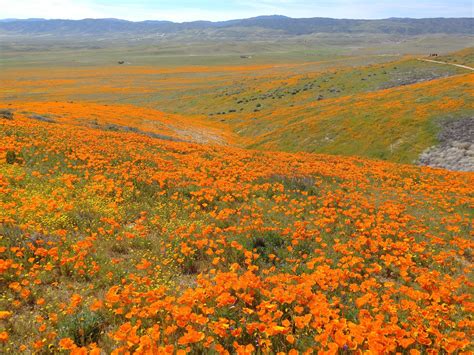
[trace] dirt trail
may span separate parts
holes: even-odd
[[[424,59],[418,58],[419,61],[422,61],[436,63],[441,64],[450,65],[466,69],[473,71],[474,71],[474,68],[464,65],[451,63],[440,61],[432,60],[428,59]]]

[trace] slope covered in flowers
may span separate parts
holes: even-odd
[[[239,129],[252,135],[258,132],[253,138],[252,148],[315,152],[346,155],[355,155],[398,162],[413,163],[424,149],[436,144],[440,123],[446,121],[469,117],[473,115],[472,95],[474,91],[474,74],[463,74],[375,91],[329,99],[308,104],[307,103],[277,110],[261,117],[258,125],[274,128],[261,132],[241,121]]]
[[[69,351],[76,353],[152,354],[157,353],[253,353],[342,352],[369,350],[377,352],[466,352],[472,347],[472,239],[473,175],[369,160],[302,153],[265,152],[163,139],[140,131],[110,130],[79,124],[76,115],[63,111],[52,123],[30,118],[31,112],[39,113],[40,107],[16,103],[14,120],[0,119],[0,346],[3,353]],[[98,126],[103,126],[107,115],[97,116]],[[177,132],[156,130],[162,135]]]
[[[1,101],[21,110],[74,118],[82,123],[95,117],[101,121],[136,127],[148,132],[160,130],[173,137],[181,135],[190,141],[228,143],[242,147],[263,150],[301,151],[332,154],[353,155],[404,163],[413,163],[424,150],[438,143],[437,136],[444,121],[472,116],[473,75],[470,70],[442,64],[422,61],[410,56],[371,56],[359,57],[348,56],[328,61],[257,65],[250,61],[238,66],[220,65],[162,67],[158,65],[109,65],[99,64],[60,66],[7,67],[2,74]],[[474,51],[470,48],[443,59],[455,63],[466,63]],[[373,133],[367,140],[367,132]]]

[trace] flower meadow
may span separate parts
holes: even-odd
[[[139,354],[247,354],[426,353],[471,353],[473,332],[472,225],[474,175],[358,158],[302,153],[263,152],[212,144],[196,144],[191,134],[178,141],[132,131],[112,130],[68,118],[45,121],[30,118],[18,105],[13,120],[0,119],[0,351],[4,353]],[[83,105],[81,114],[93,116],[98,107]]]
[[[0,91],[0,101],[14,105],[19,111],[58,115],[65,119],[72,116],[76,121],[97,118],[101,125],[110,122],[136,127],[146,132],[159,130],[166,135],[176,136],[176,132],[170,132],[169,125],[178,129],[180,138],[188,140],[190,127],[194,135],[191,140],[202,143],[226,143],[245,148],[275,151],[320,153],[364,157],[411,164],[428,148],[437,144],[437,135],[444,121],[472,117],[472,99],[474,76],[470,70],[420,61],[414,56],[390,57],[358,57],[319,62],[232,66],[222,65],[164,67],[157,65],[142,66],[60,65],[8,67],[2,74],[4,89]],[[474,56],[474,49],[470,48],[464,52],[453,53],[452,61],[462,62]],[[371,132],[371,139],[367,139],[367,132]]]

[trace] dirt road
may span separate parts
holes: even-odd
[[[440,61],[433,60],[427,59],[418,58],[418,60],[428,62],[436,63],[441,64],[450,65],[466,69],[473,71],[474,71],[474,68],[464,65],[451,63]]]

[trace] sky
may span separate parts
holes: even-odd
[[[52,18],[71,19],[94,18],[117,18],[135,21],[150,20],[168,20],[178,22],[201,20],[208,20],[215,21],[278,14],[297,18],[309,17],[355,18],[370,19],[396,17],[410,17],[414,18],[435,17],[473,17],[474,7],[474,0],[326,0],[201,0],[197,1],[187,0],[0,0],[0,18]]]

